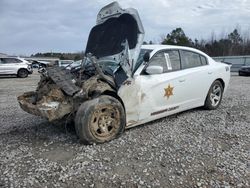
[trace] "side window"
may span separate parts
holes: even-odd
[[[166,60],[165,59],[164,52],[160,52],[156,54],[150,59],[149,64],[149,66],[159,66],[163,67],[163,72],[166,72],[167,68]]]
[[[182,51],[182,67],[183,69],[196,67],[204,65],[202,63],[202,61],[200,55],[196,53],[188,51]]]
[[[207,61],[205,57],[201,55],[200,56],[202,65],[207,65]]]
[[[14,58],[3,58],[3,63],[7,64],[14,63],[20,63],[21,61],[21,60]]]
[[[2,64],[7,64],[8,62],[6,59],[8,58],[2,58],[1,61]]]
[[[8,64],[13,62],[13,59],[11,58],[4,58],[3,61],[5,64]]]
[[[173,71],[180,70],[180,59],[179,52],[176,50],[169,50],[167,51],[163,51],[156,54],[150,59],[149,66],[153,66],[157,65],[163,67],[163,71],[164,73]]]
[[[23,62],[19,59],[15,59],[15,61],[13,62],[17,63],[21,63]]]
[[[181,65],[179,51],[175,50],[170,50],[172,51],[168,51],[166,54],[166,56],[168,60],[170,65],[168,67],[170,68],[171,66],[172,69],[168,71],[175,71],[180,70],[180,66],[181,68],[180,63]]]

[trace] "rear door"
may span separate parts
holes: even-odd
[[[16,58],[2,58],[3,70],[4,68],[3,72],[6,74],[17,74],[18,67],[21,62],[22,64],[22,61]]]
[[[181,56],[182,76],[181,81],[186,84],[185,85],[183,92],[188,98],[186,102],[185,108],[188,109],[204,105],[204,103],[206,96],[211,84],[213,81],[213,72],[211,68],[211,66],[209,66],[208,61],[206,57],[198,53],[191,51],[185,50],[181,50],[180,52]]]

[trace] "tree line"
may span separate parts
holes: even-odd
[[[58,58],[62,60],[72,60],[76,61],[82,59],[83,59],[84,55],[84,52],[68,53],[59,53],[51,52],[48,52],[44,53],[40,53],[32,54],[31,57],[49,57]]]
[[[219,56],[229,56],[246,55],[250,55],[250,39],[248,35],[246,34],[243,38],[241,35],[238,30],[239,29],[235,29],[230,33],[219,39],[216,39],[216,36],[213,32],[209,40],[200,39],[202,40],[195,39],[194,41],[186,35],[182,28],[176,28],[162,39],[161,44],[177,45],[184,46],[192,47],[200,50],[208,54],[209,55],[214,57]]]

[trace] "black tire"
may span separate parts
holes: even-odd
[[[29,73],[28,70],[24,69],[19,69],[21,70],[18,70],[17,76],[21,78],[26,78],[27,77]]]
[[[110,96],[104,95],[97,98],[84,102],[79,108],[76,114],[75,121],[75,126],[76,132],[81,142],[86,144],[101,143],[107,142],[117,137],[124,132],[126,121],[124,109],[122,105],[118,100]]]
[[[221,82],[219,80],[215,80],[217,81],[214,81],[209,90],[206,98],[204,108],[210,110],[214,110],[218,108],[222,100],[223,92],[224,89]]]
[[[239,76],[245,76],[245,74],[239,71]]]

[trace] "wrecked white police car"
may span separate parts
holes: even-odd
[[[121,9],[116,1],[101,9],[97,17],[97,25],[93,27],[90,33],[86,49],[87,56],[83,61],[80,67],[71,71],[58,67],[47,67],[41,74],[41,79],[35,92],[27,92],[17,98],[22,109],[32,114],[44,117],[51,121],[69,118],[74,119],[76,132],[81,141],[88,143],[101,143],[113,139],[122,133],[126,127],[127,128],[138,125],[195,107],[203,106],[208,109],[215,109],[220,105],[223,93],[226,89],[228,85],[230,77],[230,66],[222,63],[218,63],[205,54],[195,49],[184,47],[161,45],[151,45],[141,46],[144,34],[144,30],[138,14],[135,9]]]

